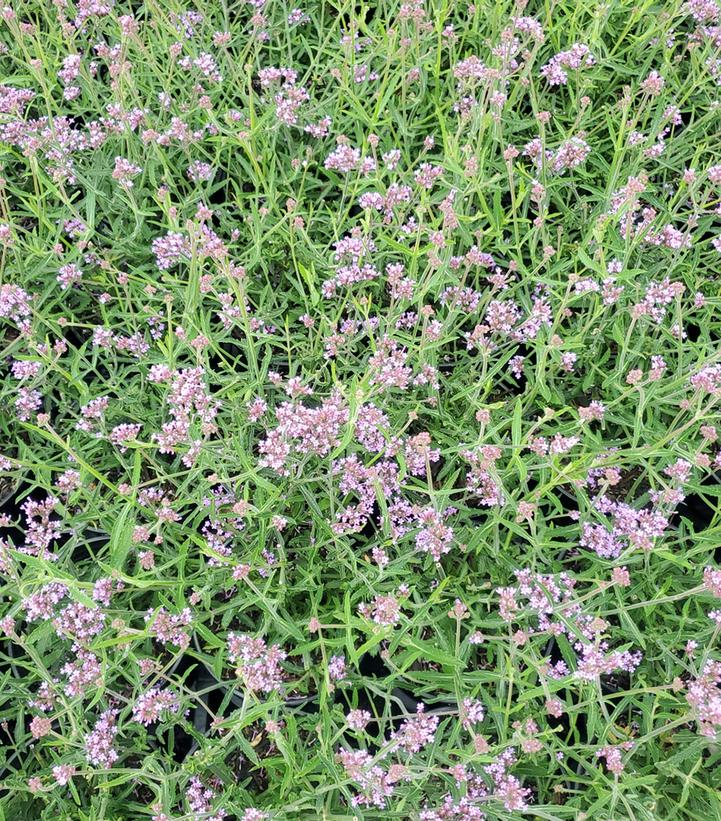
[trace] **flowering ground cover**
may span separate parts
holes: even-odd
[[[110,0],[17,0],[0,11],[0,820],[201,821],[572,819],[721,819],[721,517],[719,513],[721,361],[721,7],[716,0],[495,2],[309,0],[298,8],[273,0],[200,3]]]

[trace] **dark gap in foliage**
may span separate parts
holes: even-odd
[[[719,486],[719,474],[712,474],[700,481],[700,491],[696,493],[689,493],[676,509],[676,513],[680,519],[688,519],[693,526],[693,532],[700,533],[710,527],[717,515],[718,509],[718,503],[714,503],[714,499],[718,500],[717,496],[712,495],[706,500],[703,495],[703,489],[707,487],[711,490],[717,490]],[[714,551],[717,558],[721,555],[721,546]]]
[[[90,330],[71,326],[63,330],[63,337],[68,344],[73,346],[75,349],[79,349],[88,342],[91,336]],[[89,315],[85,312],[82,312],[83,319],[89,322],[93,322],[100,323],[100,319],[99,315],[95,316]]]
[[[620,670],[612,674],[600,676],[600,682],[601,690],[604,695],[611,694],[630,689],[631,679],[630,674],[626,671]]]
[[[163,730],[157,730],[155,736],[158,740],[161,750],[171,757],[176,763],[181,764],[191,752],[195,749],[196,743],[192,736],[181,726],[177,724],[172,725]],[[149,734],[153,734],[153,724],[148,729]]]
[[[376,523],[380,516],[380,508],[376,501],[374,502],[371,515],[367,518],[361,530],[354,534],[350,534],[351,538],[356,542],[356,549],[363,549],[371,546],[367,542],[374,540],[378,532]],[[355,504],[355,500],[351,500],[351,505]]]
[[[369,687],[363,685],[353,688],[337,688],[334,700],[336,704],[342,704],[345,715],[352,709],[365,710],[373,717],[365,727],[371,737],[379,736],[382,729],[384,741],[388,741],[393,732],[397,731],[409,713],[415,713],[419,701],[404,689],[395,687],[385,695],[381,695]],[[360,658],[358,668],[361,675],[368,678],[383,680],[390,676],[390,671],[379,655],[366,654]],[[366,744],[359,744],[353,732],[348,732],[344,737],[347,744],[354,749],[363,748]],[[366,748],[374,755],[379,749],[378,744],[368,743]]]
[[[391,675],[390,670],[378,654],[373,655],[369,653],[365,653],[359,660],[358,668],[361,675],[376,678],[385,678]]]
[[[75,564],[86,561],[96,561],[97,557],[110,542],[110,538],[109,534],[91,529],[85,529],[72,551],[71,558]],[[99,567],[97,572],[102,573]]]
[[[555,489],[561,498],[562,504],[562,512],[558,512],[556,508],[551,506],[551,504],[542,502],[539,507],[539,510],[548,521],[552,523],[553,530],[560,530],[566,528],[576,528],[578,525],[577,520],[572,514],[579,513],[579,507],[577,499],[573,492],[559,485]]]

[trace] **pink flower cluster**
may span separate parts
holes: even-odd
[[[285,659],[287,654],[279,645],[268,646],[262,638],[256,638],[243,634],[229,633],[228,638],[228,657],[230,661],[238,664],[238,673],[248,689],[255,692],[268,693],[280,688],[283,681],[283,672],[281,664]]]
[[[566,85],[568,81],[568,70],[578,70],[582,68],[590,67],[595,64],[595,60],[588,46],[582,43],[576,43],[569,50],[560,52],[553,56],[551,60],[541,68],[540,73],[551,86]]]
[[[327,456],[333,448],[338,446],[342,429],[349,419],[348,407],[340,391],[336,389],[328,398],[323,400],[318,407],[312,408],[296,402],[285,402],[276,408],[277,428],[267,432],[265,438],[258,444],[261,455],[259,462],[261,466],[270,468],[282,475],[290,475],[290,457],[302,458],[312,454],[319,457]]]

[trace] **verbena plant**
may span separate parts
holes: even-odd
[[[0,326],[1,330],[0,819],[134,820],[305,819],[702,819],[719,818],[721,702],[718,407],[721,396],[721,154],[721,8],[715,0],[454,3],[448,0],[212,3],[19,0],[0,11]]]

